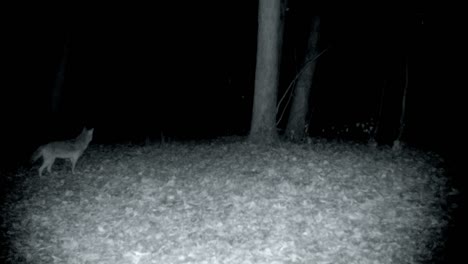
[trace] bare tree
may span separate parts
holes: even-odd
[[[281,0],[259,0],[258,17],[257,54],[254,99],[251,126],[249,140],[255,143],[266,144],[275,143],[278,139],[278,135],[276,131],[276,116],[275,108],[276,106],[279,75],[279,60],[280,46],[279,39],[281,36],[281,21],[280,17],[281,9]]]
[[[318,56],[320,56],[317,43],[319,38],[320,20],[320,16],[314,16],[308,39],[306,57],[305,55],[304,65],[301,71],[298,75],[298,80],[292,94],[293,100],[286,129],[286,136],[293,141],[301,141],[306,135],[306,129],[307,116],[309,108],[309,96],[312,84]]]
[[[405,67],[405,82],[403,90],[403,94],[402,98],[401,109],[400,119],[399,126],[399,132],[396,140],[394,140],[393,144],[392,149],[396,151],[401,150],[403,142],[401,141],[405,128],[406,122],[405,124],[406,118],[405,119],[406,111],[406,104],[408,85],[409,72],[408,65],[408,55],[406,56]]]
[[[60,110],[60,106],[62,98],[62,94],[65,77],[65,72],[68,61],[69,46],[68,39],[66,39],[64,45],[63,53],[57,71],[56,75],[55,82],[51,95],[51,109],[53,114],[56,115],[58,114]]]

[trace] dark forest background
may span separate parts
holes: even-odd
[[[27,156],[37,145],[53,139],[75,136],[83,126],[96,127],[94,142],[142,142],[146,139],[160,140],[162,130],[165,136],[179,139],[216,137],[226,135],[245,135],[249,132],[254,84],[257,24],[257,1],[219,1],[202,3],[159,4],[149,7],[113,7],[87,9],[80,7],[51,9],[46,12],[18,9],[8,22],[3,36],[5,60],[1,99],[3,153],[11,160]],[[406,7],[393,10],[375,9],[350,9],[340,12],[334,12],[300,1],[289,0],[286,14],[280,74],[279,99],[300,68],[305,51],[311,17],[319,15],[322,21],[320,47],[327,50],[319,59],[310,98],[310,135],[317,135],[322,128],[367,121],[378,116],[382,88],[385,87],[380,133],[377,137],[381,144],[389,144],[397,137],[405,77],[405,64],[407,59],[409,67],[405,141],[416,146],[441,151],[456,160],[463,141],[464,103],[463,86],[459,80],[460,17],[437,7],[421,6],[414,8]],[[51,111],[51,95],[65,53],[66,57],[64,80],[57,112]],[[280,133],[285,124],[283,120],[279,127]]]

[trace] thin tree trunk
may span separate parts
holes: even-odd
[[[375,126],[374,128],[371,132],[368,144],[373,147],[376,147],[378,143],[377,142],[377,136],[378,138],[380,132],[383,115],[383,107],[384,105],[385,93],[387,82],[385,79],[383,82],[382,90],[381,88],[380,100],[379,100],[377,113],[375,117]]]
[[[304,69],[300,75],[294,91],[293,92],[293,102],[289,116],[286,131],[287,138],[293,141],[299,141],[305,138],[306,134],[305,130],[307,119],[306,117],[309,109],[309,97],[315,70],[317,64],[315,59],[318,55],[318,47],[317,45],[319,37],[320,20],[320,16],[315,16],[312,22],[313,23],[309,35],[307,47],[307,51],[304,62]]]
[[[408,85],[409,79],[408,58],[409,57],[406,57],[405,66],[405,83],[403,91],[402,101],[402,105],[400,118],[399,129],[399,133],[397,138],[393,143],[393,150],[399,150],[402,148],[402,144],[401,139],[404,132],[405,127],[406,103]]]
[[[62,97],[62,93],[64,84],[65,76],[65,72],[68,59],[68,43],[66,39],[64,46],[64,48],[62,56],[57,72],[54,86],[52,91],[51,98],[51,106],[52,114],[56,116],[57,116],[60,110],[60,106]]]
[[[279,41],[280,27],[280,4],[281,0],[260,0],[258,12],[259,13],[258,24],[257,53],[255,84],[254,100],[250,133],[249,138],[251,142],[263,144],[268,144],[276,142],[278,138],[275,122],[275,109],[277,96],[278,80]]]

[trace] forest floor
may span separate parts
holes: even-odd
[[[250,144],[242,137],[231,137],[211,141],[159,144],[143,146],[131,145],[91,145],[78,162],[75,175],[71,174],[69,161],[58,160],[53,168],[53,173],[38,177],[37,164],[7,176],[13,187],[6,194],[0,210],[3,254],[0,258],[4,263],[129,263],[136,264],[159,263],[375,263],[424,263],[441,261],[459,192],[447,176],[443,161],[437,154],[405,148],[396,152],[388,147],[374,147],[363,144],[338,142],[313,139],[304,144],[282,143],[269,147]]]

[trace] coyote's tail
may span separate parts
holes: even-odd
[[[38,148],[33,154],[31,158],[31,163],[33,163],[39,159],[42,155],[42,146]]]

